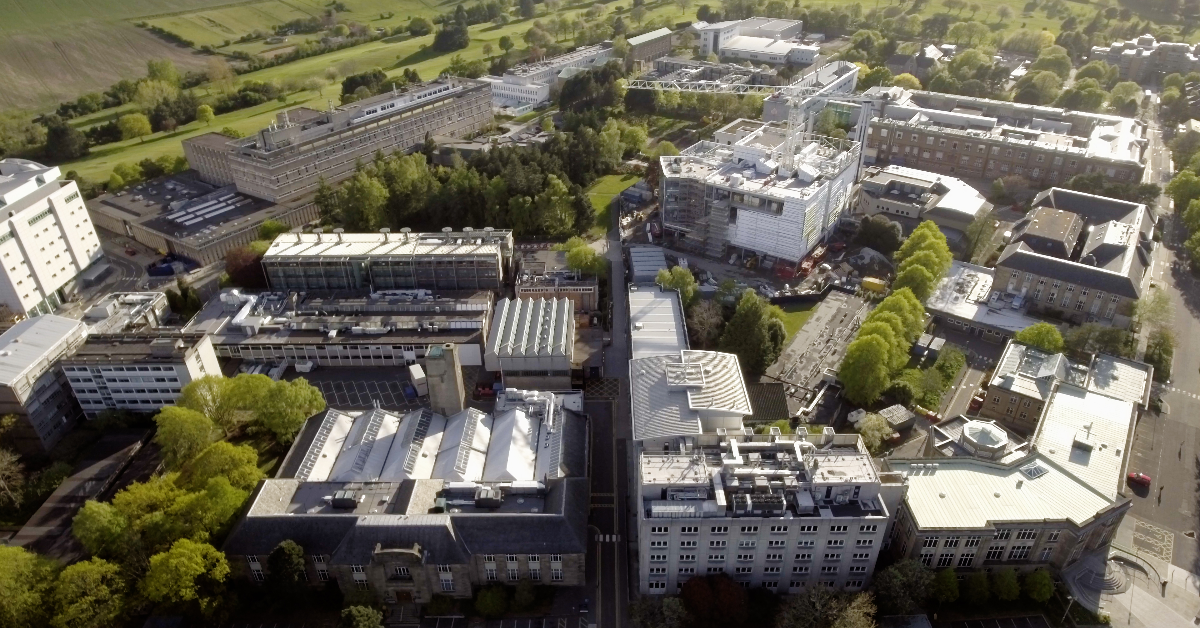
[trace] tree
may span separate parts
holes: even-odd
[[[137,113],[122,115],[118,120],[118,125],[121,131],[122,139],[127,140],[135,138],[141,138],[153,132],[148,117],[143,114]]]
[[[860,227],[854,238],[854,243],[871,248],[885,255],[890,255],[900,247],[902,240],[902,231],[900,225],[887,219],[883,214],[866,217],[860,222]]]
[[[178,87],[182,82],[182,76],[172,61],[168,59],[163,59],[159,60],[147,60],[147,79],[151,81],[157,81]]]
[[[497,42],[499,46],[504,52],[506,54],[516,46],[509,35],[502,35]]]
[[[51,601],[53,615],[50,624],[53,628],[104,628],[118,623],[125,610],[125,583],[119,566],[99,558],[94,558],[65,567],[55,583]]]
[[[6,449],[0,449],[0,503],[8,502],[14,508],[19,508],[23,500],[23,488],[27,479],[23,465],[20,461],[20,457],[13,451]]]
[[[263,474],[257,467],[258,453],[248,445],[234,445],[226,441],[218,441],[207,448],[188,465],[181,479],[186,487],[196,490],[207,485],[209,479],[220,477],[227,478],[233,487],[245,490],[252,489]]]
[[[879,455],[882,450],[882,446],[886,439],[891,436],[893,430],[884,417],[878,414],[871,413],[858,423],[856,427],[862,439],[864,446],[874,455]]]
[[[965,582],[965,588],[963,597],[968,604],[975,607],[981,606],[987,603],[990,598],[990,594],[988,578],[988,574],[983,572],[972,572],[967,574]]]
[[[149,567],[139,586],[142,595],[152,602],[180,603],[195,601],[205,614],[212,611],[220,600],[221,586],[230,572],[225,555],[207,543],[200,543],[184,538],[175,542],[169,550],[151,557]]]
[[[483,617],[489,619],[495,619],[505,614],[508,610],[508,591],[506,587],[497,584],[488,586],[481,589],[475,602],[475,610]]]
[[[664,288],[677,291],[680,297],[681,305],[684,310],[689,309],[698,296],[699,291],[697,282],[691,272],[684,268],[677,266],[670,269],[660,269],[654,281]]]
[[[693,621],[692,625],[702,628],[726,628],[743,625],[748,615],[748,596],[746,590],[726,574],[716,574],[689,578],[682,586],[681,597],[684,605]]]
[[[916,265],[910,265],[899,271],[893,283],[893,288],[909,288],[919,300],[924,301],[931,296],[940,278],[933,275],[927,267]]]
[[[909,73],[903,73],[892,77],[892,85],[898,87],[910,90],[919,90],[922,88],[920,80],[916,77]]]
[[[34,628],[43,624],[47,611],[46,598],[53,583],[57,566],[53,561],[17,546],[0,545],[0,626],[19,628]]]
[[[176,406],[164,406],[154,418],[158,428],[153,440],[161,446],[165,464],[168,469],[177,469],[195,457],[209,445],[214,427],[212,421],[199,412]]]
[[[928,568],[916,560],[904,559],[876,574],[874,582],[877,598],[883,612],[887,614],[908,614],[918,609],[924,602],[928,596],[933,579],[933,575]]]
[[[206,416],[223,430],[225,437],[233,435],[240,425],[245,414],[241,409],[230,379],[219,375],[207,375],[189,383],[183,388],[177,401],[178,406],[196,411]]]
[[[1169,294],[1157,287],[1152,287],[1138,300],[1135,309],[1135,314],[1140,325],[1151,332],[1165,330],[1170,328],[1174,317],[1174,309]]]
[[[286,601],[296,599],[303,589],[303,584],[306,580],[305,554],[303,548],[294,541],[288,539],[279,543],[268,556],[267,564],[269,571],[267,581],[268,586],[273,590],[274,594]]]
[[[990,585],[991,590],[997,600],[1004,602],[1009,602],[1017,600],[1020,595],[1020,588],[1017,575],[1015,569],[1009,568],[998,570],[992,573]]]
[[[88,500],[72,520],[72,533],[88,553],[94,556],[116,558],[133,549],[128,541],[131,536],[130,523],[125,514],[109,503]]]
[[[827,587],[816,587],[807,591],[790,597],[782,605],[776,617],[775,628],[829,628],[833,626],[843,626],[839,620],[846,608],[846,598],[834,594]]]
[[[958,578],[953,568],[947,568],[937,572],[932,582],[930,591],[932,599],[940,605],[950,604],[956,601],[959,597],[959,591]]]
[[[432,26],[429,21],[422,17],[413,17],[408,24],[408,32],[415,37],[427,35],[432,32]]]
[[[871,405],[888,388],[890,381],[888,363],[891,349],[886,339],[876,335],[859,336],[849,344],[840,366],[838,376],[845,388],[844,396],[852,402],[861,406]]]
[[[676,146],[671,142],[666,140],[662,140],[655,145],[653,153],[655,157],[680,155],[680,152]]]
[[[693,305],[687,312],[687,327],[693,344],[696,348],[705,349],[714,348],[719,340],[725,323],[721,305],[714,300],[701,300]]]
[[[519,15],[523,18],[527,19],[532,18],[536,15],[536,7],[533,0],[519,0],[518,9],[519,7]]]
[[[1132,102],[1133,113],[1136,113],[1138,106],[1143,94],[1142,87],[1135,82],[1129,81],[1125,81],[1116,84],[1111,90],[1109,103],[1112,108],[1126,112],[1127,103]]]
[[[1054,591],[1054,586],[1053,581],[1047,569],[1041,568],[1025,574],[1022,585],[1023,591],[1027,597],[1041,604],[1045,604],[1051,597]]]
[[[786,340],[786,330],[778,317],[777,308],[773,310],[767,301],[751,290],[746,289],[739,300],[734,313],[721,336],[719,346],[721,351],[736,354],[744,374],[749,378],[758,378],[777,359],[783,348],[783,344]]]
[[[271,241],[275,240],[278,235],[289,232],[292,228],[284,222],[272,219],[267,219],[260,224],[258,231],[258,240]]]
[[[208,126],[215,120],[215,115],[211,106],[206,104],[202,104],[197,107],[195,116],[196,120]]]
[[[608,264],[608,260],[600,255],[597,251],[590,246],[585,244],[567,250],[567,264],[569,268],[583,274],[598,276],[605,274]]]
[[[886,85],[891,84],[893,76],[890,70],[885,66],[881,65],[870,69],[862,75],[860,82],[862,88],[867,89],[871,87]]]
[[[1001,5],[997,10],[998,23],[1002,23],[1010,20],[1013,16],[1013,12],[1012,8],[1006,5]]]
[[[1061,353],[1064,347],[1063,337],[1057,328],[1046,322],[1038,322],[1014,334],[1014,340],[1049,353]]]
[[[302,378],[289,381],[283,380],[274,382],[268,393],[260,398],[255,409],[256,422],[263,427],[272,432],[280,443],[287,444],[291,442],[309,417],[324,409],[326,405],[322,393]]]
[[[359,171],[343,185],[344,199],[341,218],[348,229],[364,231],[375,231],[384,221],[383,210],[388,200],[388,191],[379,181],[365,172]]]
[[[381,628],[382,625],[383,613],[373,608],[362,606],[352,606],[342,609],[339,624],[339,628]]]
[[[87,155],[89,151],[88,139],[82,132],[56,115],[49,115],[42,118],[46,130],[44,152],[51,159],[63,161],[74,159]]]

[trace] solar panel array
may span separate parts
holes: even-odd
[[[340,415],[335,411],[329,411],[324,418],[313,441],[303,459],[295,476],[298,480],[308,480],[311,473],[324,448],[333,427]]]
[[[249,198],[241,196],[234,192],[229,192],[218,197],[181,210],[176,211],[166,216],[167,219],[181,224],[185,226],[192,226],[198,223],[215,218],[220,215],[254,202]]]
[[[385,417],[385,413],[379,409],[373,409],[371,413],[369,421],[362,438],[362,444],[352,468],[355,473],[361,473],[370,455]]]
[[[465,473],[471,455],[474,438],[479,422],[479,412],[473,409],[468,409],[468,417],[466,421],[457,454],[455,465],[455,470],[459,473]]]
[[[409,450],[404,463],[404,468],[406,472],[411,473],[414,468],[425,439],[432,420],[432,411],[429,409],[422,409],[415,428],[412,440],[409,446]]]

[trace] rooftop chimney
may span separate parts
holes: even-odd
[[[384,236],[385,243],[389,241],[389,234],[391,230],[390,229],[385,227],[386,228],[382,228],[379,230]]]
[[[410,232],[411,232],[411,228],[405,227],[400,230],[403,235],[403,241],[406,242],[408,241]]]
[[[342,234],[345,230],[342,228],[335,228],[334,230],[333,228],[333,233],[337,235],[337,238],[338,242],[342,242]]]
[[[451,227],[443,227],[442,231],[444,235],[444,241],[448,243],[450,242],[451,236],[450,234],[454,231]]]

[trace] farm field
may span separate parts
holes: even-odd
[[[199,47],[204,45],[221,46],[228,40],[233,41],[256,30],[271,32],[274,26],[295,20],[322,16],[328,3],[321,0],[259,0],[209,9],[182,11],[173,14],[147,20],[150,24],[160,27],[192,41]],[[358,22],[374,27],[392,28],[404,23],[412,16],[430,17],[451,10],[456,2],[447,0],[353,0],[345,3],[351,11],[339,13],[339,19]],[[298,43],[316,35],[296,35],[289,38],[289,43]],[[381,14],[394,13],[392,17],[381,20]]]

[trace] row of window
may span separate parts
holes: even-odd
[[[651,580],[647,584],[648,589],[655,591],[662,591],[666,589],[666,582],[661,580]],[[861,589],[864,584],[864,580],[850,580],[845,583],[844,588],[848,590],[854,590]],[[808,583],[804,581],[790,581],[788,585],[790,590],[799,590],[805,588]],[[781,582],[768,580],[761,582],[760,586],[769,589],[778,589]],[[835,580],[822,580],[817,583],[817,586],[832,589],[836,586]],[[749,580],[739,582],[743,588],[750,588],[752,584]],[[722,573],[723,570],[715,568],[709,568],[708,574]]]
[[[784,553],[768,553],[763,556],[767,562],[780,562],[784,560]],[[725,562],[727,554],[722,553],[710,553],[707,558],[708,562]],[[755,554],[749,553],[736,554],[736,560],[740,562],[752,562],[756,560]],[[813,553],[798,553],[794,555],[795,562],[810,562],[813,558]],[[857,552],[851,554],[852,560],[857,561],[870,560],[871,552]],[[649,562],[668,562],[668,554],[659,554],[651,553],[649,557]],[[840,561],[844,555],[839,552],[824,553],[824,561]],[[697,554],[679,554],[676,562],[696,562]]]
[[[946,548],[958,548],[961,540],[965,548],[979,547],[982,536],[959,537],[961,536],[946,536],[943,544],[942,537],[936,536],[923,537],[922,542],[922,548],[936,548],[940,546]],[[1016,540],[1036,540],[1040,534],[1038,529],[1016,529]],[[993,536],[993,540],[1008,540],[1013,538],[1014,529],[998,529]],[[1058,541],[1062,530],[1052,530],[1047,532],[1046,543],[1053,543]]]
[[[790,531],[791,525],[771,525],[768,530],[772,534],[785,534]],[[878,531],[878,524],[867,524],[858,526],[859,533],[871,534]],[[707,529],[708,534],[729,534],[729,526],[712,526]],[[740,533],[745,534],[759,534],[760,526],[756,525],[740,526]],[[699,526],[680,526],[678,529],[681,534],[696,534],[700,532]],[[817,525],[799,525],[797,530],[801,533],[815,533],[819,530]],[[831,525],[828,530],[833,533],[848,533],[849,525]],[[651,526],[650,530],[652,534],[667,534],[671,529],[667,526]]]
[[[753,548],[757,547],[758,540],[739,540],[737,547],[742,548]],[[828,539],[826,543],[827,547],[843,547],[847,544],[845,539]],[[869,547],[874,545],[874,539],[858,539],[854,542],[856,547]],[[668,540],[650,540],[650,548],[668,548]],[[787,541],[783,540],[769,540],[766,547],[781,548],[786,547]],[[694,540],[683,540],[678,543],[680,548],[694,548],[698,546],[698,542]],[[712,548],[722,548],[727,546],[727,540],[710,540],[708,546]],[[797,545],[802,548],[815,546],[815,540],[800,540]]]

